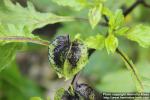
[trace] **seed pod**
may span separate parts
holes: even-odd
[[[82,41],[77,39],[73,41],[71,41],[68,35],[66,36],[60,36],[56,37],[56,39],[52,41],[52,42],[49,46],[49,60],[51,65],[55,70],[59,77],[65,77],[66,79],[66,80],[72,77],[73,76],[83,68],[87,62],[88,58],[88,50],[86,46],[82,43]]]

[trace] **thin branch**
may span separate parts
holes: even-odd
[[[124,16],[126,16],[136,7],[140,4],[139,0],[137,0],[137,1],[133,3],[130,7],[123,12]]]
[[[0,37],[0,41],[13,42],[28,42],[42,45],[47,46],[49,46],[49,42],[48,41],[39,39],[26,37],[20,36],[9,36],[7,37]]]
[[[77,86],[77,82],[79,78],[81,71],[79,72],[75,75],[74,76],[71,82],[71,86],[72,84],[75,89]],[[92,52],[95,52],[95,49],[89,48],[88,51],[88,57],[92,56],[90,55],[94,53]]]
[[[117,52],[122,58],[127,65],[128,67],[129,65],[129,69],[130,68],[138,83],[140,87],[139,86],[139,91],[142,92],[143,92],[144,88],[143,89],[143,84],[142,83],[139,75],[137,71],[135,66],[134,65],[129,59],[126,54],[124,54],[118,47],[116,50],[116,54]]]
[[[80,74],[80,72],[78,72],[73,78],[71,82],[71,84],[75,89],[77,86],[77,82],[79,78]]]
[[[145,7],[146,7],[150,8],[150,7],[149,3],[148,5],[145,0],[136,0],[129,8],[125,10],[123,14],[125,15],[123,16],[126,16],[132,11],[140,4],[141,4]]]
[[[142,2],[143,6],[144,6],[148,8],[150,8],[150,4],[147,4],[146,1],[144,1]]]

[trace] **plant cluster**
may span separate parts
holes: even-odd
[[[0,21],[0,51],[1,55],[0,60],[0,71],[4,69],[7,66],[11,65],[11,61],[13,61],[16,55],[16,51],[25,47],[27,42],[33,43],[45,46],[49,48],[49,60],[50,64],[57,74],[58,74],[59,78],[63,77],[67,80],[72,79],[71,83],[67,90],[62,88],[57,91],[55,96],[55,100],[66,99],[74,98],[74,100],[82,99],[91,100],[98,100],[98,98],[101,98],[101,94],[97,92],[86,84],[78,84],[77,82],[79,77],[79,72],[84,68],[87,63],[89,58],[96,50],[100,50],[105,48],[107,50],[108,54],[112,54],[117,53],[121,57],[131,74],[135,83],[138,92],[144,92],[144,87],[140,76],[138,71],[133,63],[125,53],[118,47],[119,43],[118,36],[126,38],[132,41],[136,42],[141,46],[145,48],[150,47],[150,26],[141,24],[134,25],[132,26],[126,25],[125,18],[135,7],[141,4],[142,5],[149,8],[150,7],[145,0],[135,0],[135,3],[125,10],[119,9],[115,11],[111,11],[105,4],[106,0],[92,0],[94,1],[86,0],[52,0],[56,3],[61,6],[67,6],[78,12],[84,10],[84,9],[88,10],[87,18],[81,18],[73,16],[61,16],[51,13],[52,12],[43,13],[36,11],[34,7],[31,2],[28,2],[27,7],[22,7],[19,3],[14,4],[9,0],[2,0],[0,6],[0,16],[1,14]],[[91,26],[91,30],[95,30],[96,27],[106,27],[106,32],[91,36],[87,38],[82,38],[82,34],[76,34],[74,38],[67,35],[58,36],[50,42],[32,34],[33,30],[41,27],[48,24],[52,24],[60,22],[70,22],[72,21],[78,21],[89,22]],[[22,44],[18,43],[22,42]]]

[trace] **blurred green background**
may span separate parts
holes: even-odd
[[[21,51],[19,49],[16,55],[16,58],[12,64],[0,72],[0,100],[27,100],[31,97],[37,96],[45,99],[48,97],[52,98],[56,90],[61,87],[67,87],[70,81],[64,81],[64,79],[58,79],[57,75],[55,74],[48,61],[48,48],[41,46],[28,43],[29,46]],[[100,51],[97,51],[90,57],[89,62],[83,70],[81,74],[80,81],[87,83],[94,88],[99,91],[118,92],[132,92],[136,91],[134,83],[131,76],[120,57],[117,54],[113,55],[108,55],[105,49]],[[72,37],[78,33],[80,33],[82,36],[84,38],[104,32],[106,28],[104,27],[98,27],[93,31],[88,23],[78,22],[66,22],[62,23],[51,24],[47,25],[42,28],[33,30],[33,34],[34,34],[44,39],[51,41],[55,37],[61,34],[68,34],[72,36]],[[145,48],[139,47],[139,45],[126,39],[119,37],[119,46],[123,51],[127,53],[130,58],[132,59],[140,73],[144,86],[145,91],[150,92],[150,48]],[[52,12],[59,15],[75,16],[80,17],[87,18],[87,10],[82,10],[77,12],[70,8],[66,7],[62,7],[58,5],[51,0],[30,0],[35,6],[37,11],[44,12]],[[150,25],[150,9],[146,8],[139,6],[125,18],[128,25],[133,25],[138,23],[142,23]],[[114,10],[121,7],[125,9],[131,5],[135,0],[107,0],[105,5]],[[26,0],[12,0],[15,4],[16,1],[20,3],[22,6],[26,7]],[[146,1],[150,3],[149,0]]]

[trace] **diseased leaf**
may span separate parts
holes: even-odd
[[[99,35],[93,36],[92,36],[86,39],[85,42],[85,43],[88,47],[88,48],[101,49],[103,48],[105,43],[104,44],[105,40],[105,39],[103,35],[97,34]]]
[[[58,89],[55,94],[54,99],[55,100],[71,100],[69,99],[76,100],[84,100],[84,96],[78,93],[77,92],[77,91],[72,88],[74,90],[70,90],[70,86],[68,90],[66,90],[63,88]],[[91,98],[90,100],[92,100]]]
[[[118,46],[118,40],[114,35],[110,34],[105,40],[105,44],[108,54],[112,53],[116,52],[115,51]]]
[[[139,43],[140,46],[145,47],[145,48],[150,46],[150,26],[148,26],[140,24],[141,25],[137,25],[129,30],[127,34],[124,35],[129,39],[138,43]]]
[[[89,21],[92,27],[93,30],[95,27],[99,22],[101,18],[102,14],[101,13],[102,9],[102,5],[101,2],[98,6],[94,6],[96,7],[90,9],[88,14],[89,18]]]
[[[70,40],[69,36],[59,36],[53,41],[52,42],[49,46],[49,60],[51,64],[51,65],[56,72],[58,74],[59,78],[63,77],[67,80],[71,78],[76,74],[84,67],[88,60],[88,51],[87,46],[86,46],[82,43],[83,42],[77,39],[73,41]]]

